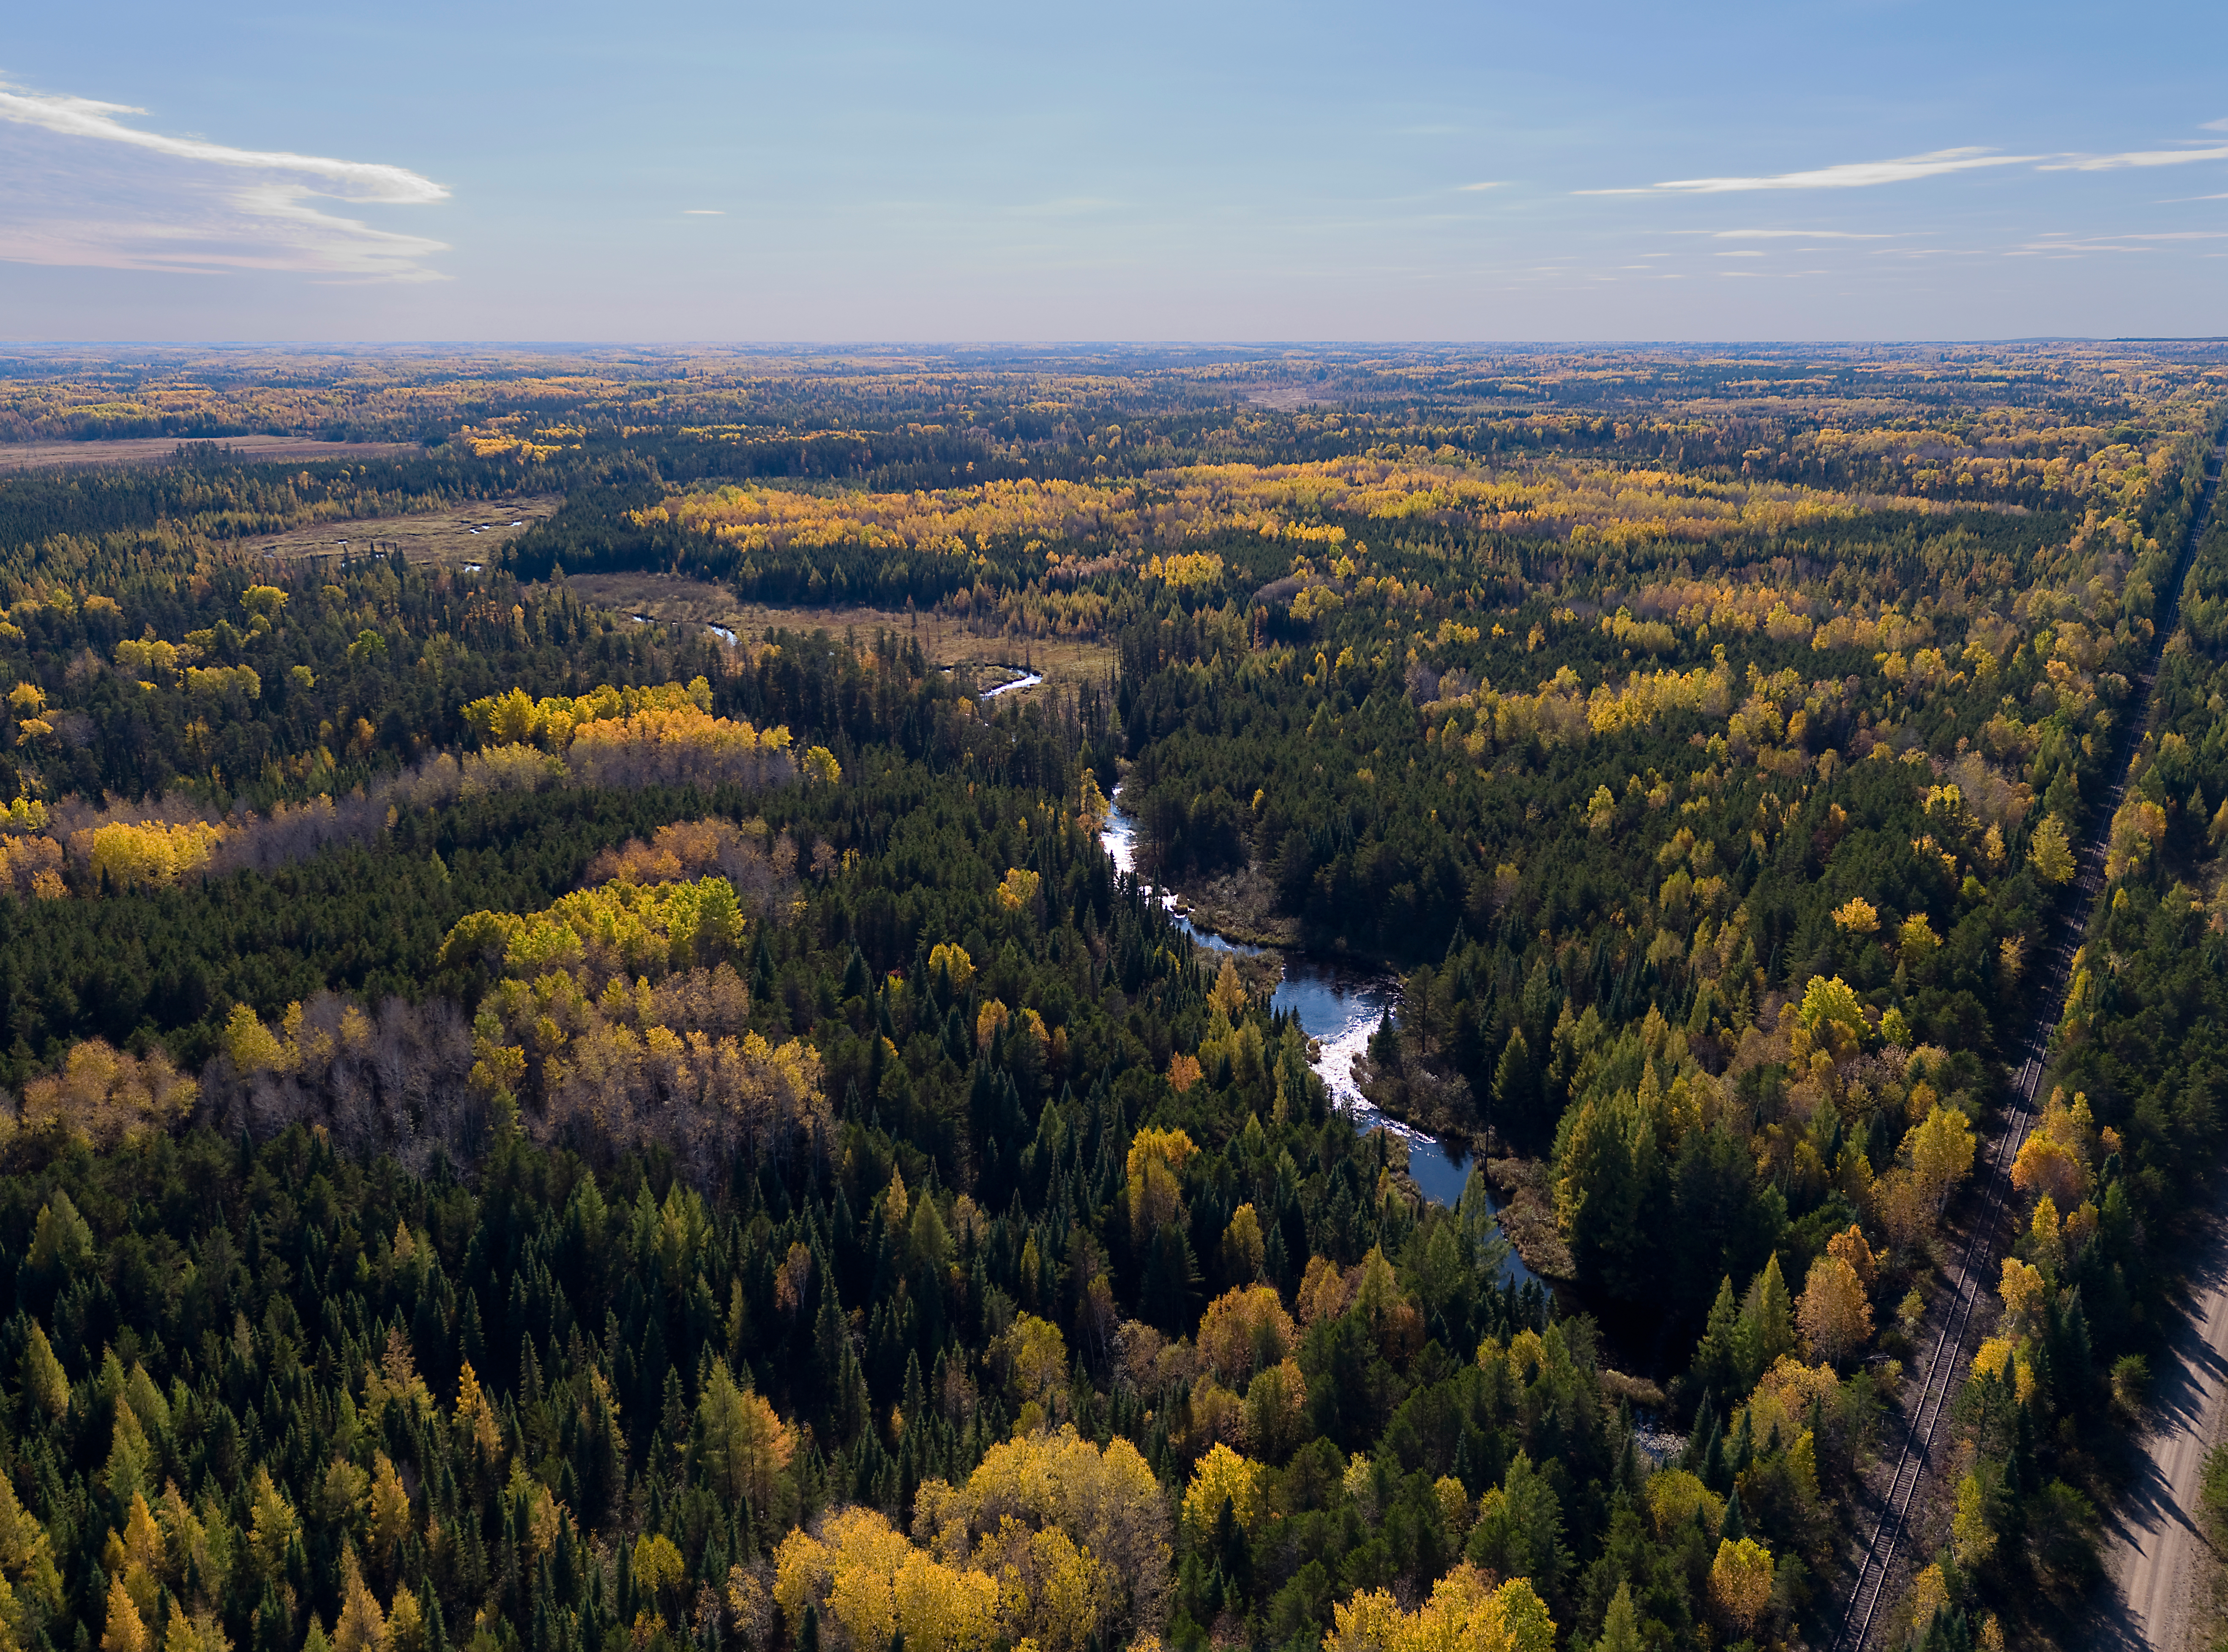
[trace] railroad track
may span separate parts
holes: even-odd
[[[2168,587],[2145,669],[2135,682],[2144,714],[2130,724],[2116,755],[2111,787],[2092,817],[2099,823],[2083,845],[2073,893],[2061,903],[2038,989],[2035,1013],[2021,1042],[2009,1098],[1988,1149],[1979,1201],[1950,1275],[1953,1293],[1925,1363],[1923,1386],[1911,1412],[1886,1498],[1874,1524],[1849,1602],[1832,1644],[1833,1652],[1864,1652],[1901,1548],[1911,1508],[1932,1464],[1934,1439],[1967,1361],[1965,1343],[1977,1307],[1990,1287],[1988,1271],[2002,1256],[2005,1218],[2012,1209],[2011,1168],[2036,1118],[2035,1097],[2046,1066],[2049,1040],[2061,1015],[2071,965],[2103,885],[2110,821],[2122,800],[2135,759],[2152,716],[2154,690],[2166,642],[2176,626],[2180,592],[2210,518],[2228,446],[2225,440],[2209,464],[2205,485]]]

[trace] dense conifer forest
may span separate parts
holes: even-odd
[[[1959,1398],[1940,1509],[1915,1522],[1884,1632],[1933,1649],[2043,1643],[2078,1620],[2188,1227],[2219,1158],[2228,1003],[2228,532],[2215,520],[2173,599],[2228,407],[2228,365],[2198,350],[2009,346],[1988,351],[931,355],[10,359],[0,374],[0,439],[177,438],[168,460],[0,479],[0,1646],[202,1652],[748,1647],[761,1652],[1409,1652],[1790,1646],[1832,1639],[1885,1443],[1929,1344],[2062,917],[2086,925]],[[1206,944],[1158,898],[1171,887],[1229,932],[1398,976],[1398,998],[1352,1075],[1375,1109],[1469,1156],[1458,1201],[1425,1198],[1403,1132],[1356,1129],[1274,969]],[[473,557],[370,548],[426,514],[532,494],[561,503]],[[588,592],[611,577],[676,583],[776,611],[744,635],[643,620]],[[924,626],[962,627],[989,659],[1057,645],[1094,664],[992,699],[931,654]],[[253,464],[225,440],[264,431],[396,444],[385,456]],[[257,547],[317,524],[361,539],[319,557]],[[1101,839],[1118,788],[1138,871],[1120,873]],[[2103,838],[2103,895],[2081,906],[2078,853]]]

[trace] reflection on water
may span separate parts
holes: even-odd
[[[1454,1206],[1464,1192],[1470,1168],[1469,1155],[1451,1151],[1431,1136],[1385,1116],[1361,1094],[1352,1068],[1386,1012],[1399,1002],[1399,983],[1390,976],[1296,951],[1283,951],[1283,977],[1271,999],[1274,1009],[1296,1016],[1303,1031],[1317,1045],[1314,1070],[1322,1077],[1334,1103],[1363,1132],[1382,1128],[1407,1145],[1409,1172],[1425,1197],[1441,1205]],[[1101,837],[1120,872],[1136,874],[1136,822],[1119,804],[1118,786]],[[1179,914],[1176,925],[1200,946],[1216,951],[1253,957],[1266,950],[1234,943],[1203,931]],[[1533,1277],[1510,1250],[1505,1275],[1523,1283]],[[1147,888],[1173,912],[1174,894]]]

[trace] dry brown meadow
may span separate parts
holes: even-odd
[[[550,517],[562,502],[562,495],[548,494],[467,502],[453,508],[407,515],[321,522],[240,542],[248,554],[296,558],[400,549],[408,559],[457,567],[492,563],[500,542],[525,530],[514,523],[529,524]]]
[[[184,439],[169,436],[86,441],[57,441],[0,445],[0,472],[106,465],[158,464],[169,462]],[[349,460],[419,456],[426,451],[419,443],[330,442],[294,436],[246,435],[213,439],[213,445],[253,461]]]

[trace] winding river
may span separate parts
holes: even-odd
[[[1386,1011],[1399,1002],[1399,982],[1393,977],[1296,950],[1282,951],[1283,976],[1271,1000],[1273,1008],[1295,1015],[1318,1052],[1314,1066],[1336,1105],[1361,1132],[1383,1128],[1405,1142],[1409,1172],[1426,1199],[1451,1207],[1463,1195],[1470,1167],[1469,1156],[1453,1152],[1432,1137],[1385,1115],[1363,1096],[1352,1069]],[[1121,806],[1117,786],[1100,839],[1121,871],[1136,874],[1135,820]],[[1200,928],[1178,913],[1176,925],[1201,947],[1216,951],[1255,957],[1268,950],[1235,943]],[[1510,1249],[1506,1271],[1521,1284],[1533,1277]],[[1147,889],[1174,913],[1176,898],[1172,891]]]

